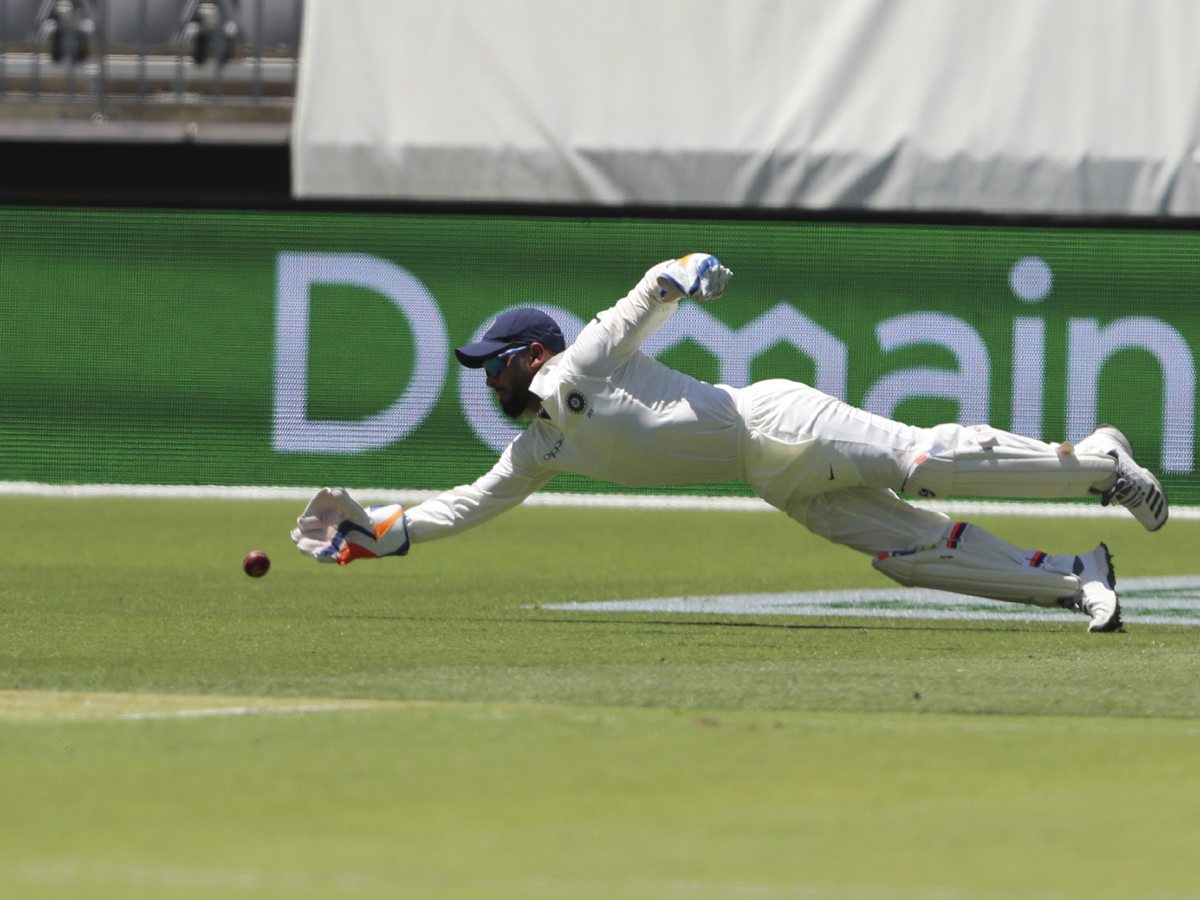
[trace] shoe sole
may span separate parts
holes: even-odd
[[[1118,601],[1117,608],[1112,618],[1102,626],[1096,627],[1089,626],[1088,633],[1106,633],[1123,632],[1124,630],[1119,603]]]
[[[1120,445],[1121,449],[1132,462],[1144,471],[1152,482],[1151,491],[1143,501],[1149,509],[1153,510],[1153,504],[1157,501],[1161,502],[1164,513],[1162,521],[1152,526],[1140,521],[1147,530],[1153,533],[1159,530],[1169,520],[1169,506],[1161,484],[1155,476],[1148,470],[1136,463],[1132,453],[1132,445],[1120,429],[1112,425],[1102,424],[1095,429],[1096,432],[1102,432]]]
[[[1088,633],[1112,633],[1124,630],[1121,618],[1121,609],[1118,597],[1114,614],[1107,622],[1098,627],[1089,626]],[[1110,589],[1116,592],[1116,582],[1115,569],[1109,549],[1105,543],[1101,542],[1098,547],[1103,550],[1107,569],[1106,578]]]

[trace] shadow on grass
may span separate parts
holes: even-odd
[[[944,622],[886,619],[882,620],[863,618],[868,624],[832,624],[816,622],[779,622],[714,620],[598,619],[531,618],[527,619],[473,617],[470,621],[479,623],[576,625],[599,626],[644,626],[726,628],[750,628],[784,630],[827,631],[847,631],[860,632],[868,630],[942,633],[951,632],[994,633],[1054,633],[1069,632],[1074,629],[1059,623],[1044,623],[1056,626],[1052,628],[1038,627],[1040,623],[1005,623],[1011,625],[1023,624],[1035,627],[1017,628],[991,623],[986,625],[963,622]],[[338,620],[364,620],[430,622],[446,622],[447,618],[439,617],[387,614],[330,614],[328,618]],[[1080,625],[1085,627],[1086,623],[1081,619]]]

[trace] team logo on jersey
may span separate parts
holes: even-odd
[[[566,404],[569,411],[575,414],[582,414],[587,410],[588,402],[584,394],[577,390],[573,390],[566,396]]]

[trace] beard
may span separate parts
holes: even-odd
[[[506,399],[500,401],[502,411],[510,418],[515,420],[522,419],[534,395],[527,387],[513,387],[507,394]]]

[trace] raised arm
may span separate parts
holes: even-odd
[[[706,254],[691,254],[680,259],[663,262],[649,269],[631,292],[609,309],[602,312],[584,329],[570,349],[572,366],[583,375],[604,375],[625,361],[675,313],[680,299],[689,298],[704,302],[715,300],[723,293],[732,273],[713,256]]]

